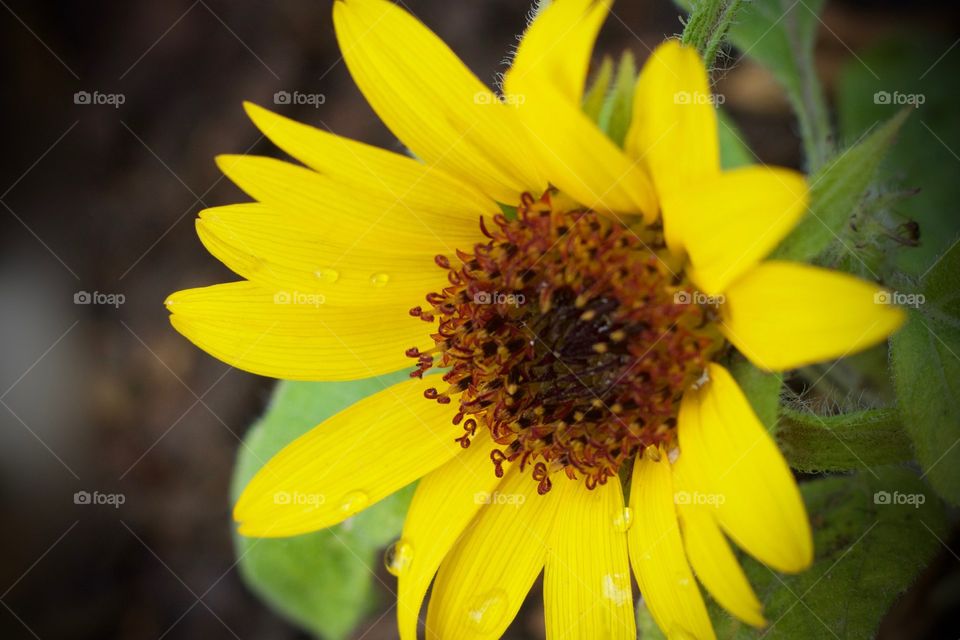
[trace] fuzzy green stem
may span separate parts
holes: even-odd
[[[800,131],[808,166],[808,172],[812,173],[824,165],[833,154],[833,137],[825,97],[816,70],[812,46],[806,46],[804,37],[800,32],[800,21],[794,15],[790,15],[796,8],[785,0],[780,1],[785,14],[784,27],[788,42],[793,54],[798,76],[798,95],[795,95],[794,106],[797,114]]]
[[[708,67],[712,67],[718,51],[736,14],[743,4],[743,0],[702,0],[694,5],[681,38],[683,44],[694,47],[701,53],[705,63]]]
[[[897,411],[892,409],[874,409],[833,416],[822,416],[783,407],[781,411],[781,417],[776,437],[785,456],[792,467],[807,472],[860,470],[877,465],[893,464],[909,460],[912,456],[912,448]]]

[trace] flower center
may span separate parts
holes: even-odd
[[[683,273],[673,272],[659,228],[632,229],[585,209],[559,210],[550,191],[538,200],[525,193],[514,221],[497,215],[493,230],[480,223],[488,242],[476,244],[472,252],[458,251],[459,267],[444,256],[436,256],[437,265],[448,271],[449,286],[426,297],[430,309],[413,308],[411,314],[429,322],[439,319],[434,348],[424,353],[412,348],[406,354],[418,359],[417,378],[433,367],[448,369],[442,377],[446,389],[429,388],[424,396],[442,403],[460,403],[452,422],[464,428],[458,442],[467,448],[478,427],[489,429],[497,446],[490,454],[498,477],[504,461],[518,461],[522,469],[530,465],[540,493],[550,490],[550,475],[561,469],[572,478],[582,473],[590,489],[603,483],[644,448],[658,444],[673,445],[679,400],[684,390],[697,381],[722,341],[714,325],[715,306],[699,303]]]

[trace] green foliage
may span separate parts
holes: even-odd
[[[374,603],[373,577],[381,563],[380,550],[399,535],[412,492],[411,485],[334,528],[291,538],[267,539],[234,538],[240,570],[249,587],[282,614],[319,637],[333,640],[346,637]],[[354,382],[331,383],[279,382],[265,416],[248,432],[240,451],[232,483],[232,495],[234,500],[261,466],[288,443],[329,417],[359,400],[405,378],[404,373]]]
[[[833,242],[837,240],[842,229],[846,225],[855,209],[873,179],[880,162],[889,148],[909,112],[904,110],[887,122],[841,153],[810,178],[811,190],[811,201],[808,213],[774,253],[774,258],[787,260],[808,261],[817,257]]]
[[[823,0],[790,3],[783,0],[755,0],[746,6],[730,30],[729,39],[741,50],[768,68],[783,87],[798,119],[809,170],[816,171],[832,153],[832,137],[828,113],[822,89],[816,74],[813,51]]]
[[[717,113],[719,122],[718,131],[721,165],[724,170],[728,170],[753,164],[758,162],[755,155],[747,145],[740,131],[730,117],[722,110],[718,108]]]
[[[682,35],[682,42],[697,49],[708,66],[712,65],[719,49],[744,0],[699,0],[691,4],[691,12]]]
[[[612,58],[605,56],[591,83],[585,92],[582,103],[582,110],[589,118],[595,122],[599,120],[601,110],[605,102],[613,75],[614,65]]]
[[[637,634],[639,640],[665,640],[666,637],[656,624],[652,616],[646,606],[642,598],[636,603]]]
[[[791,467],[806,472],[859,470],[866,471],[875,466],[903,462],[911,459],[913,454],[910,441],[901,424],[899,413],[893,409],[875,409],[830,416],[820,416],[809,412],[783,408],[776,435],[776,439]]]
[[[730,364],[730,371],[745,394],[755,412],[767,429],[772,433],[777,423],[782,382],[782,376],[777,373],[764,372],[742,357],[738,357]]]
[[[616,77],[613,86],[598,115],[598,123],[600,127],[619,147],[623,147],[626,136],[632,119],[634,91],[637,77],[637,70],[633,54],[629,51],[625,51],[622,56],[617,69]]]
[[[960,377],[960,246],[956,246],[940,259],[921,282],[923,304],[910,311],[907,325],[891,338],[891,360],[900,411],[926,477],[941,496],[954,504],[960,504]]]
[[[604,133],[620,147],[622,148],[632,119],[634,90],[637,78],[637,69],[633,53],[625,50],[616,66],[616,74],[614,78],[614,64],[610,58],[605,58],[596,74],[594,81],[584,95],[582,109],[598,126]]]
[[[852,139],[892,116],[906,105],[914,113],[905,124],[879,172],[879,181],[917,192],[890,207],[900,220],[909,219],[919,223],[920,247],[894,252],[893,261],[897,269],[919,276],[952,245],[960,233],[960,216],[945,214],[955,210],[960,197],[960,182],[956,179],[960,148],[960,120],[956,116],[956,79],[960,74],[960,48],[951,48],[952,41],[933,36],[920,38],[912,34],[859,53],[857,59],[850,59],[842,69],[837,87],[838,117],[843,136]],[[914,110],[909,103],[918,104]]]
[[[912,584],[917,575],[938,550],[945,527],[944,516],[939,502],[914,475],[903,469],[886,467],[852,476],[820,479],[802,484],[801,488],[808,511],[812,515],[816,556],[814,565],[808,571],[792,576],[779,575],[750,558],[743,558],[744,569],[764,607],[769,626],[758,631],[732,618],[711,601],[709,606],[718,638],[744,640],[756,638],[818,638],[835,636],[842,640],[872,638],[883,615],[895,599]],[[644,640],[664,637],[655,628],[645,607],[638,607],[638,627]]]
[[[582,109],[617,145],[622,147],[632,119],[634,91],[638,72],[633,54],[628,51],[623,54],[616,68],[616,80],[613,79],[614,64],[611,58],[605,56],[584,96]],[[718,133],[722,168],[727,170],[756,163],[756,157],[746,144],[742,135],[733,121],[726,113],[718,109],[719,128]]]

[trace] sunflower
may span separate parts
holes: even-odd
[[[603,0],[556,0],[527,28],[499,93],[492,92],[421,22],[386,0],[337,0],[334,23],[345,62],[368,102],[415,159],[308,127],[249,104],[246,111],[265,135],[304,166],[263,157],[223,156],[218,164],[255,202],[205,209],[196,225],[203,244],[243,280],[175,293],[167,302],[174,327],[205,351],[241,369],[282,379],[353,380],[411,368],[412,380],[386,388],[329,419],[281,450],[249,483],[234,509],[243,536],[293,536],[334,525],[419,479],[400,540],[388,552],[388,567],[398,578],[398,621],[401,638],[415,638],[422,601],[433,583],[425,624],[428,638],[492,638],[501,636],[542,571],[548,637],[635,638],[631,567],[647,607],[667,637],[715,637],[698,583],[735,617],[759,627],[764,615],[728,540],[777,572],[800,572],[813,561],[812,536],[805,509],[791,471],[725,365],[735,350],[764,370],[779,371],[841,356],[883,341],[904,320],[900,309],[874,303],[874,284],[805,264],[763,260],[807,210],[809,187],[802,174],[761,165],[721,171],[716,117],[705,67],[695,52],[671,40],[655,49],[636,82],[633,118],[623,149],[610,141],[580,109],[592,46],[611,4]],[[277,500],[298,493],[317,499]]]

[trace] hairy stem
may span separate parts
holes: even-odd
[[[696,48],[701,54],[707,67],[712,66],[718,51],[736,14],[743,4],[743,0],[702,0],[693,7],[681,38],[682,43]]]

